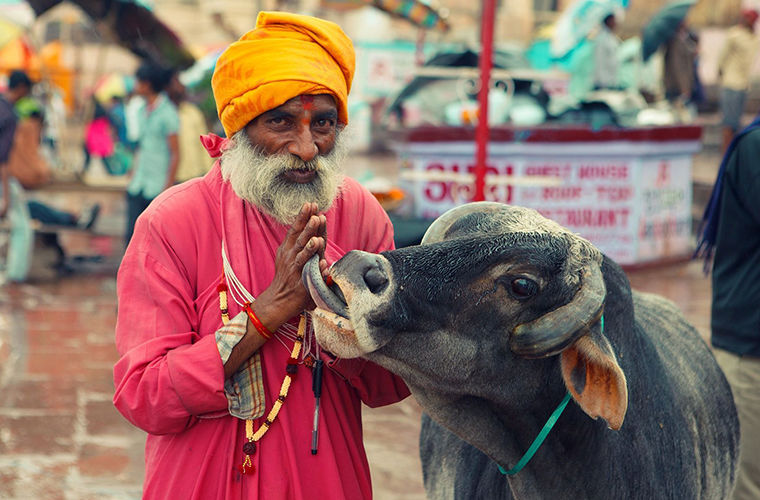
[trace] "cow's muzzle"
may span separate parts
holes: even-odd
[[[340,316],[346,318],[350,318],[348,307],[343,292],[335,282],[328,286],[325,282],[321,274],[319,267],[319,255],[314,255],[305,265],[302,271],[302,280],[313,299],[317,307],[331,311]]]

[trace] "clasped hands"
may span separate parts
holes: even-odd
[[[258,319],[270,332],[274,332],[284,323],[305,309],[313,309],[315,306],[301,280],[302,269],[308,260],[315,254],[320,254],[320,268],[324,276],[328,267],[324,255],[326,244],[326,216],[318,214],[318,207],[316,203],[305,203],[294,223],[288,231],[284,240],[277,250],[275,260],[275,275],[271,283],[257,298],[252,305],[253,311]],[[230,377],[237,371],[244,361],[254,354],[267,340],[263,335],[255,333],[256,329],[249,319],[246,335],[233,349],[224,366],[225,379]]]
[[[305,309],[313,309],[315,306],[301,279],[302,270],[307,261],[315,254],[320,254],[320,269],[324,275],[327,271],[328,265],[324,257],[327,239],[326,218],[324,214],[319,214],[317,203],[305,203],[292,226],[288,231],[283,242],[277,250],[275,261],[275,275],[271,283],[258,297],[254,304],[256,315],[269,330],[273,332],[281,325]]]

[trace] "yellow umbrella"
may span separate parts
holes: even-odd
[[[95,86],[94,95],[99,102],[103,104],[107,104],[115,97],[124,97],[130,92],[130,86],[126,76],[117,73],[113,73],[105,76],[100,79]]]
[[[17,37],[5,43],[0,49],[0,73],[6,73],[16,69],[24,70],[28,73],[35,72],[39,72],[40,64],[39,59],[30,45],[26,40],[24,36],[17,36]]]

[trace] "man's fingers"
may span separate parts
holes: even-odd
[[[314,254],[318,252],[324,247],[325,241],[322,237],[314,236],[309,239],[304,247],[297,255],[295,261],[298,268],[302,268],[306,263]]]
[[[326,260],[323,258],[319,261],[319,265],[321,276],[322,274],[323,279],[326,279],[329,275],[329,269],[330,267]]]
[[[286,236],[286,240],[290,239],[291,241],[299,235],[304,229],[307,225],[312,215],[313,208],[311,203],[305,203],[302,207],[293,224],[288,231]]]
[[[307,245],[307,243],[311,237],[318,235],[319,221],[317,216],[312,215],[305,226],[301,232],[298,236],[295,243],[296,251],[299,251]]]
[[[319,214],[319,223],[318,228],[316,234],[324,239],[324,243],[323,247],[320,251],[320,257],[324,260],[324,253],[326,249],[327,243],[327,231],[326,218],[324,214]]]

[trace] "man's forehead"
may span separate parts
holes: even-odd
[[[316,95],[308,94],[304,94],[290,99],[281,105],[267,112],[278,111],[294,111],[302,109],[316,109],[323,110],[337,109],[334,97],[328,94],[320,94]]]

